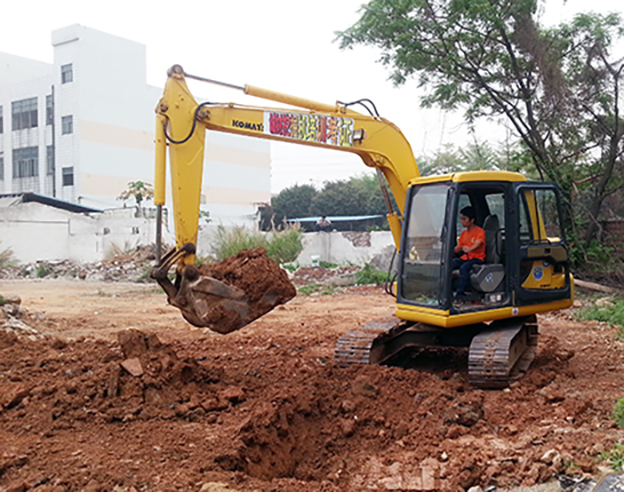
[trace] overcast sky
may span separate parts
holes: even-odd
[[[368,98],[374,101],[381,115],[398,125],[411,143],[415,156],[430,155],[445,144],[463,145],[472,139],[460,117],[433,110],[420,110],[414,81],[396,90],[388,80],[388,71],[376,61],[379,53],[372,48],[360,47],[342,52],[334,40],[336,31],[347,29],[358,19],[362,0],[316,0],[310,3],[288,0],[190,0],[182,2],[155,0],[108,0],[102,3],[83,0],[16,0],[4,6],[0,34],[0,51],[52,63],[51,31],[76,23],[139,42],[147,46],[147,83],[163,87],[167,68],[176,63],[181,64],[187,72],[239,85],[251,84],[327,103]],[[355,156],[296,145],[272,144],[272,192],[297,184],[317,184],[366,173],[367,169]],[[577,0],[547,0],[546,20],[558,23],[578,11],[623,12],[621,0],[595,0],[588,2]],[[236,91],[226,91],[194,82],[190,89],[197,95],[214,101],[262,104],[260,100],[247,97]],[[488,138],[494,146],[506,136],[504,129],[494,133],[490,127],[479,138]]]

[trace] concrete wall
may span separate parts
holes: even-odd
[[[370,262],[374,257],[394,248],[394,244],[391,233],[387,231],[378,232],[317,232],[304,234],[303,241],[304,248],[295,262],[302,266],[311,266],[313,257],[318,256],[319,261],[342,265],[363,265]]]
[[[114,249],[127,250],[140,245],[146,245],[155,243],[155,230],[156,224],[154,218],[135,217],[135,208],[113,210],[100,214],[77,214],[31,202],[14,207],[8,207],[0,211],[0,252],[10,247],[16,260],[20,263],[28,263],[39,261],[72,260],[83,263],[96,262],[110,256]],[[168,230],[163,229],[163,238],[166,243],[173,244],[173,240]]]

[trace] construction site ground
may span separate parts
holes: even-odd
[[[332,361],[335,343],[343,333],[393,312],[394,300],[377,287],[342,287],[330,295],[301,295],[237,332],[223,335],[188,325],[155,284],[74,280],[0,279],[0,295],[21,297],[21,305],[2,315],[0,334],[0,490],[49,492],[74,491],[296,491],[317,492],[383,490],[461,491],[476,486],[503,489],[545,483],[562,474],[599,476],[607,464],[598,455],[624,439],[624,431],[612,419],[615,402],[624,396],[624,343],[616,340],[616,329],[601,323],[575,321],[571,310],[539,316],[540,346],[529,373],[506,390],[487,391],[470,388],[467,376],[467,352],[463,349],[428,350],[403,360],[404,367],[367,366],[339,367]]]

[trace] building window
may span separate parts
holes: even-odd
[[[69,64],[61,66],[61,78],[62,84],[68,83],[73,81],[73,71],[72,64]]]
[[[51,95],[47,95],[46,98],[46,125],[53,125],[54,113],[53,96]]]
[[[63,116],[61,120],[62,120],[62,134],[72,134],[73,132],[73,117],[74,116],[71,115],[67,116]]]
[[[13,152],[13,178],[21,178],[37,176],[39,175],[38,164],[38,147],[26,147],[28,148],[14,149]]]
[[[0,153],[0,181],[3,181],[4,179],[4,157],[2,153]]]
[[[46,175],[54,175],[55,165],[54,146],[51,145],[46,147]]]
[[[12,103],[12,130],[18,130],[37,127],[38,125],[38,121],[37,98],[36,97],[13,102]]]
[[[62,185],[65,186],[73,186],[74,184],[74,168],[72,167],[63,167],[62,170]]]
[[[4,133],[3,132],[3,108],[4,107],[0,106],[0,134]]]

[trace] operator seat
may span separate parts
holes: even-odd
[[[483,226],[486,238],[486,254],[484,264],[473,266],[471,271],[470,282],[473,289],[479,292],[490,293],[496,291],[503,281],[505,274],[505,268],[501,261],[501,254],[503,250],[502,237],[503,230],[500,227],[498,216],[494,214],[486,217],[484,221]]]

